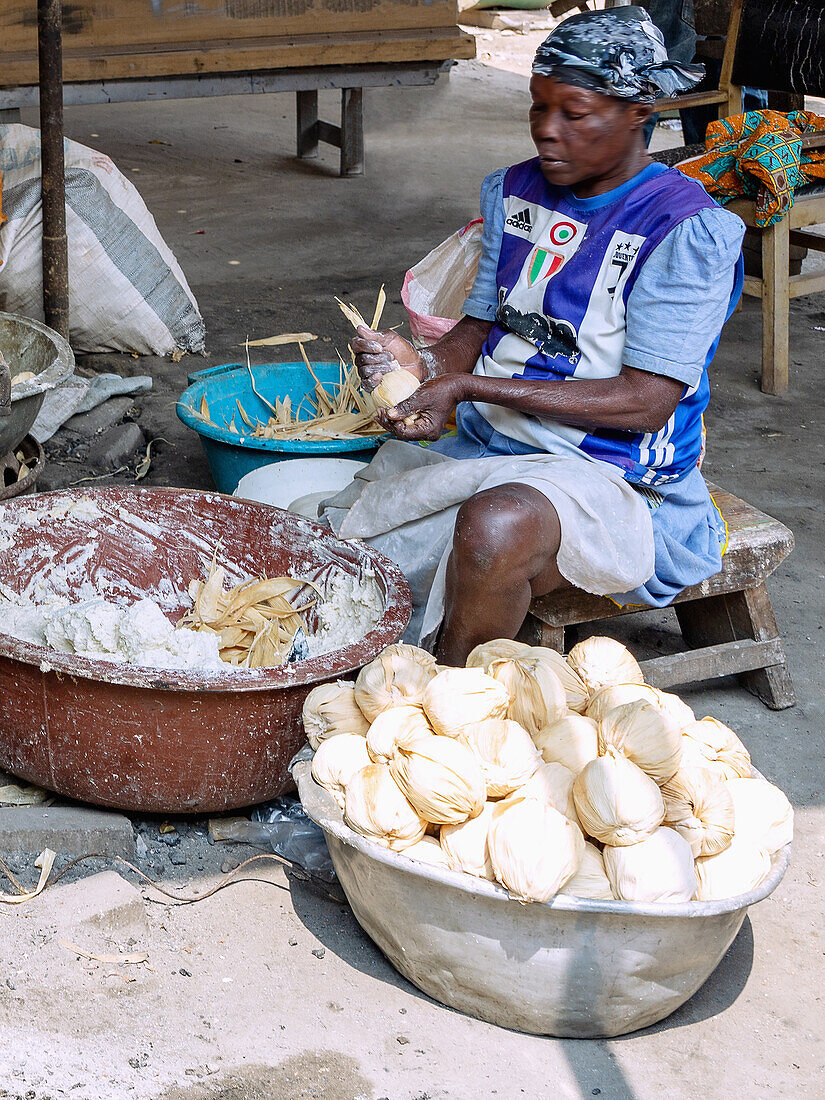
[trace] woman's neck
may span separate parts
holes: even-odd
[[[606,175],[593,179],[580,181],[570,188],[574,196],[579,199],[590,199],[607,193],[623,185],[653,163],[646,149],[641,143],[630,157],[614,170]]]

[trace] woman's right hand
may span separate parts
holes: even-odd
[[[365,389],[370,392],[380,383],[384,375],[394,370],[405,369],[423,382],[427,377],[426,365],[418,351],[404,338],[392,331],[374,331],[364,326],[358,326],[356,337],[352,340],[352,349],[355,354],[355,364]]]

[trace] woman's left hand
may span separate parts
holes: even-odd
[[[443,434],[448,420],[458,403],[464,399],[463,392],[468,376],[464,374],[446,374],[423,383],[412,396],[393,408],[378,411],[377,418],[382,425],[399,439],[406,441],[437,441]],[[413,422],[407,423],[409,417]]]

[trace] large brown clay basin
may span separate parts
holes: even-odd
[[[368,546],[340,541],[317,524],[273,507],[212,493],[187,490],[106,488],[49,493],[0,504],[0,581],[22,593],[34,575],[51,576],[50,589],[71,598],[87,598],[90,582],[112,599],[154,598],[174,620],[188,604],[185,591],[190,578],[203,575],[217,543],[219,560],[235,578],[259,574],[313,576],[333,566],[357,575],[363,567],[373,571],[386,600],[382,618],[361,640],[333,653],[279,668],[198,672],[142,669],[60,653],[4,635],[0,600],[0,767],[52,791],[101,805],[146,812],[187,813],[228,810],[272,798],[292,786],[287,764],[305,740],[299,714],[311,687],[358,669],[400,636],[410,617],[410,592],[396,565]],[[92,497],[104,518],[58,518],[68,503]]]

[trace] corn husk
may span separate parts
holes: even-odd
[[[690,845],[673,829],[661,827],[637,844],[623,847],[605,847],[603,855],[605,870],[616,898],[621,900],[645,903],[677,903],[692,900],[697,890],[697,877]]]
[[[683,728],[682,750],[685,761],[694,764],[707,767],[726,780],[738,778],[751,778],[751,760],[748,751],[734,732],[728,727],[712,717],[706,717]]]
[[[193,579],[188,586],[188,593],[193,602],[193,608],[183,616],[178,625],[194,630],[217,634],[221,658],[228,663],[248,668],[281,666],[288,658],[297,631],[306,627],[302,614],[315,604],[315,599],[305,599],[297,608],[286,598],[288,594],[299,595],[303,588],[318,589],[309,582],[289,577],[254,578],[228,588],[224,587],[226,572],[217,562],[214,555],[207,580]]]
[[[407,744],[419,737],[433,735],[433,731],[421,706],[403,705],[390,708],[382,712],[369,727],[367,735],[367,750],[373,762],[389,763],[399,744]]]
[[[450,668],[438,674],[428,682],[423,694],[423,706],[436,733],[457,738],[465,727],[494,718],[505,718],[510,704],[510,696],[505,686],[477,669]]]
[[[586,841],[583,857],[578,870],[574,875],[564,886],[560,892],[565,895],[595,900],[613,900],[615,896],[605,870],[604,861],[601,851],[591,842]]]
[[[561,764],[543,762],[527,782],[513,793],[513,797],[535,798],[540,801],[548,803],[576,824],[580,824],[573,797],[573,788],[575,777],[571,771]]]
[[[490,860],[487,839],[492,813],[496,803],[487,802],[478,816],[457,824],[443,825],[440,830],[440,843],[452,870],[464,872],[485,879],[491,880],[495,878]]]
[[[409,858],[432,865],[450,869],[450,863],[438,840],[425,835],[421,840],[403,850],[403,854]]]
[[[412,661],[419,665],[433,677],[438,673],[439,667],[433,655],[423,648],[408,643],[395,643],[388,646],[383,650],[381,654],[395,654]]]
[[[384,711],[393,706],[421,704],[426,686],[432,678],[432,673],[418,662],[391,648],[383,652],[373,661],[361,669],[355,684],[355,698],[366,718],[372,722]]]
[[[614,684],[597,691],[589,700],[585,712],[588,717],[599,723],[612,709],[632,702],[644,701],[658,706],[658,692],[647,684],[629,683],[631,684]]]
[[[538,656],[546,666],[554,672],[560,681],[565,692],[567,705],[570,710],[579,713],[584,713],[589,696],[589,692],[583,680],[559,652],[548,647],[535,647],[530,651],[533,655]]]
[[[519,724],[533,737],[546,725],[563,716],[567,712],[566,694],[558,677],[541,657],[536,657],[531,654],[510,659],[493,660],[488,667],[487,674],[504,685],[510,697],[508,717]]]
[[[598,756],[598,728],[596,722],[585,716],[571,712],[541,730],[533,739],[545,762],[563,764],[576,777],[590,761]]]
[[[466,663],[467,668],[479,668],[489,673],[492,663],[500,661],[538,661],[557,676],[565,692],[567,706],[572,710],[583,711],[587,701],[588,693],[578,674],[570,667],[562,656],[554,650],[544,647],[532,647],[520,642],[508,639],[497,639],[478,646],[470,653]]]
[[[695,721],[695,715],[692,709],[676,694],[662,691],[658,689],[653,689],[656,696],[655,704],[667,714],[676,724],[680,730]]]
[[[614,684],[643,683],[644,679],[640,666],[626,647],[614,639],[607,637],[591,637],[573,647],[567,657],[568,662],[581,678],[591,696],[603,688]]]
[[[511,896],[524,902],[546,902],[560,890],[578,870],[584,854],[584,840],[580,828],[551,806],[536,799],[513,796],[498,804],[493,811],[488,836],[488,850],[496,879],[507,889]]]
[[[764,849],[771,855],[793,841],[794,812],[789,800],[778,787],[764,779],[753,778],[737,779],[725,781],[724,786],[732,799],[735,819],[735,836],[746,837],[757,846]]]
[[[321,742],[333,736],[346,733],[366,736],[369,726],[355,700],[354,685],[351,681],[338,681],[320,685],[312,690],[306,698],[302,709],[302,720],[305,733],[313,750],[317,750]]]
[[[480,758],[487,785],[487,798],[494,799],[504,797],[527,782],[542,762],[541,755],[528,734],[517,722],[505,719],[492,719],[464,727],[461,738],[474,749]]]
[[[674,777],[661,787],[665,808],[664,823],[678,832],[691,846],[694,858],[718,854],[730,845],[734,834],[734,804],[726,783],[707,769],[688,765],[679,769]]]
[[[617,846],[634,845],[650,835],[661,825],[664,818],[664,805],[661,793],[655,782],[612,745],[607,745],[604,755],[589,763],[574,781],[573,796],[578,817],[585,832],[603,843]]]
[[[519,656],[529,654],[533,647],[521,642],[505,638],[492,640],[475,647],[468,656],[466,663],[466,668],[478,668],[486,672],[492,660],[509,659]]]
[[[735,834],[733,841],[727,848],[717,855],[697,859],[695,865],[697,880],[696,900],[703,901],[721,900],[747,893],[756,888],[769,874],[772,866],[770,854],[756,843],[751,836]]]
[[[346,790],[352,776],[370,763],[365,738],[357,734],[341,734],[324,741],[320,744],[313,758],[311,771],[313,779],[333,795],[341,808],[344,807]]]
[[[410,744],[398,744],[389,766],[393,777],[401,790],[422,818],[427,822],[440,825],[458,823],[481,813],[486,799],[486,781],[479,757],[468,745],[454,738],[432,736],[417,739]]]
[[[599,722],[599,750],[602,754],[607,745],[613,745],[661,786],[676,774],[681,761],[681,735],[678,727],[668,715],[657,707],[642,701],[636,701],[613,709]]]
[[[395,782],[387,765],[370,763],[352,776],[347,788],[344,809],[344,821],[354,831],[396,851],[402,851],[423,839],[427,823],[417,814]]]
[[[400,404],[415,393],[421,384],[420,380],[410,372],[401,368],[392,370],[383,375],[382,379],[372,392],[372,397],[376,407],[384,409],[393,408]]]

